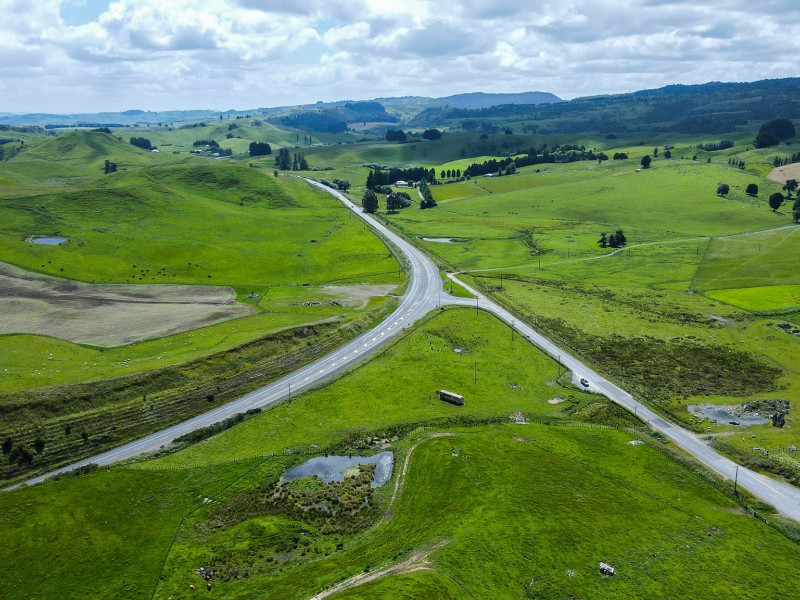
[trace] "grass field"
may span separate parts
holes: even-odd
[[[205,584],[195,572],[201,567],[215,569],[212,593],[222,597],[304,598],[359,573],[409,561],[434,570],[401,570],[335,596],[400,598],[424,589],[434,597],[550,597],[566,593],[577,596],[630,597],[645,589],[650,597],[713,598],[732,590],[742,597],[777,598],[785,592],[773,577],[775,569],[790,577],[800,566],[797,547],[774,530],[751,517],[708,483],[647,445],[629,445],[635,436],[625,431],[584,426],[500,425],[448,429],[444,423],[458,415],[470,418],[505,417],[517,409],[532,417],[613,422],[621,418],[598,398],[553,386],[556,365],[489,316],[462,309],[441,313],[338,382],[277,407],[215,437],[162,458],[0,495],[0,521],[5,540],[0,557],[11,574],[0,583],[3,598],[28,598],[33,592],[64,597],[148,597],[156,586],[156,598],[181,597]],[[284,510],[268,500],[279,475],[307,457],[282,451],[357,453],[374,446],[364,440],[380,430],[393,439],[400,493],[392,502],[393,482],[376,491],[371,505],[346,518],[318,518]],[[433,399],[424,391],[446,386],[464,392],[467,402],[461,409]],[[597,573],[599,560],[615,565],[618,575],[610,580]],[[41,581],[39,560],[46,556],[49,576]],[[402,433],[422,423],[433,424],[426,430]],[[456,436],[428,438],[439,430]],[[411,451],[406,476],[400,466]]]
[[[685,406],[703,401],[734,405],[750,399],[779,398],[800,401],[799,349],[797,336],[789,335],[774,322],[741,310],[779,310],[781,319],[797,322],[787,298],[798,281],[793,266],[800,258],[795,238],[799,229],[764,204],[773,184],[747,170],[733,169],[716,157],[712,163],[676,158],[697,149],[677,148],[672,159],[656,159],[651,169],[636,172],[637,160],[538,166],[525,168],[514,176],[482,178],[432,188],[439,205],[434,211],[405,211],[385,218],[409,237],[456,238],[454,243],[420,242],[453,270],[467,270],[467,280],[490,293],[620,383],[690,427],[706,427],[689,416]],[[780,430],[769,425],[746,429],[758,439],[750,445],[777,449],[800,442],[792,422]],[[598,248],[599,232],[619,229],[624,229],[629,244],[621,251]],[[713,194],[719,181],[729,182],[732,191],[726,199]],[[761,191],[755,200],[743,191],[749,181],[757,181]],[[723,435],[738,435],[736,427],[712,427]],[[756,305],[734,299],[762,300]]]

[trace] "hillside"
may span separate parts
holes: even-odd
[[[533,105],[565,102],[560,98],[552,93],[540,92],[506,93],[488,93],[478,92],[453,95],[435,99],[431,104],[444,105],[455,108],[472,109],[488,108],[500,105]]]
[[[800,118],[800,78],[791,78],[743,83],[710,83],[699,85],[676,85],[624,94],[578,98],[571,101],[537,106],[510,104],[479,109],[433,107],[421,112],[407,123],[415,127],[453,127],[476,128],[481,124],[489,122],[519,123],[537,133],[620,133],[644,131],[651,132],[673,132],[687,134],[718,134],[731,132],[751,121],[762,121],[778,117]]]

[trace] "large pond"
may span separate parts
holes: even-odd
[[[29,238],[29,241],[34,244],[45,245],[58,245],[68,241],[69,238],[56,236],[44,236],[40,237],[33,237]]]
[[[371,487],[378,487],[384,484],[391,478],[393,466],[393,452],[385,451],[370,457],[325,456],[313,458],[298,466],[291,469],[284,474],[284,479],[290,479],[313,476],[317,476],[325,482],[342,481],[347,470],[362,464],[376,464],[375,473]]]
[[[709,404],[689,405],[687,410],[696,417],[703,418],[722,424],[729,424],[734,423],[744,425],[758,425],[767,423],[770,419],[759,416],[755,416],[743,414],[736,414],[728,410],[722,406]]]

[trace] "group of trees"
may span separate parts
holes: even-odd
[[[610,247],[613,248],[617,248],[626,244],[627,240],[622,229],[618,229],[613,233],[609,235],[605,232],[602,232],[600,238],[597,243],[602,248]]]
[[[608,156],[601,152],[597,154],[592,150],[587,150],[584,146],[566,145],[549,147],[545,144],[540,149],[529,148],[525,154],[498,160],[492,159],[479,163],[473,163],[462,172],[465,177],[471,177],[489,174],[508,174],[507,169],[510,164],[514,163],[513,173],[518,168],[540,164],[555,163],[568,163],[582,161],[607,160]]]
[[[108,159],[106,159],[104,163],[104,174],[107,174],[112,173],[117,171],[117,163],[113,162],[112,162]]]
[[[321,179],[320,183],[328,187],[341,191],[347,191],[351,187],[351,183],[347,180],[335,178],[333,180]]]
[[[259,156],[263,156],[272,154],[272,150],[270,144],[263,142],[251,142],[249,146],[249,152],[251,157]]]
[[[744,161],[740,159],[733,158],[729,158],[728,161],[728,165],[731,166],[736,167],[740,169],[744,169],[745,167],[745,161]]]
[[[627,154],[622,152],[615,152],[613,156],[613,160],[624,160],[629,158]]]
[[[385,186],[390,185],[402,180],[408,182],[425,180],[432,184],[436,181],[435,169],[427,169],[423,167],[412,167],[404,169],[393,167],[385,170],[377,165],[372,165],[366,180],[366,187],[371,190],[375,190],[379,186]]]
[[[394,192],[387,194],[386,201],[387,212],[394,212],[403,208],[410,207],[412,203],[410,195],[405,192]]]
[[[407,134],[401,130],[387,129],[385,136],[385,140],[390,141],[403,142],[407,141]]]
[[[718,142],[710,142],[700,143],[696,145],[697,148],[709,152],[727,149],[733,147],[734,145],[733,141],[728,139],[724,139]]]
[[[419,191],[421,195],[422,199],[420,205],[421,209],[433,208],[437,205],[427,184],[426,180],[421,180],[419,183]]]
[[[278,154],[275,159],[276,167],[281,170],[290,170],[292,165],[292,160],[291,155],[288,148],[282,148],[278,150]]]
[[[762,124],[756,137],[755,142],[756,148],[763,148],[777,145],[782,141],[790,138],[796,135],[794,124],[790,119],[784,118],[777,118]]]
[[[8,464],[17,464],[20,466],[33,464],[34,454],[23,444],[15,444],[11,438],[6,438],[2,444],[2,453],[7,456]],[[36,454],[42,454],[46,445],[42,438],[36,438],[33,443]]]
[[[440,173],[440,179],[451,178],[461,178],[461,169],[442,169]]]
[[[219,145],[217,141],[212,139],[208,139],[206,140],[197,140],[193,142],[193,147],[197,147],[206,146],[214,148],[219,148]]]
[[[773,161],[773,166],[776,167],[783,166],[789,164],[800,162],[800,152],[796,152],[789,156],[785,156],[782,158],[776,155]]]
[[[151,150],[153,147],[150,140],[144,137],[130,137],[130,144],[146,150]]]

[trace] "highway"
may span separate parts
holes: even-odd
[[[90,463],[106,465],[158,449],[180,436],[250,409],[265,407],[327,380],[373,353],[436,307],[446,305],[476,306],[495,315],[572,372],[573,382],[580,388],[603,395],[636,415],[714,472],[732,480],[758,498],[774,506],[782,515],[800,522],[800,489],[753,472],[720,455],[693,433],[671,423],[634,399],[630,394],[604,378],[530,327],[517,317],[459,280],[454,273],[447,276],[475,295],[476,299],[453,297],[445,292],[438,269],[426,255],[355,205],[342,194],[307,178],[308,183],[333,195],[403,253],[408,261],[411,281],[397,309],[376,327],[312,363],[270,384],[205,413],[130,443],[24,482],[33,485],[54,474],[69,471]],[[588,389],[580,384],[581,379],[589,380]]]

